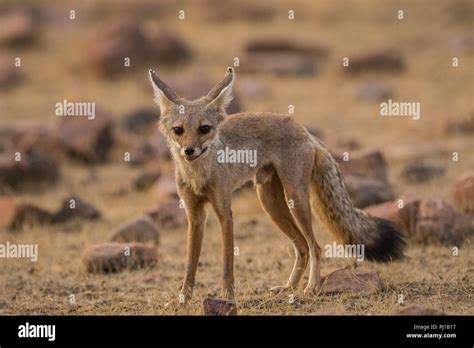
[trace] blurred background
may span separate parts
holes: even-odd
[[[177,292],[184,264],[185,216],[179,207],[167,147],[156,126],[160,111],[153,102],[147,72],[151,68],[180,95],[192,100],[206,94],[224,75],[227,65],[236,68],[235,98],[228,113],[247,111],[289,112],[325,143],[342,166],[354,204],[378,215],[402,220],[411,241],[408,264],[380,266],[390,280],[389,290],[404,286],[421,303],[436,303],[447,311],[472,314],[472,308],[463,306],[465,289],[472,288],[472,279],[462,277],[473,267],[472,257],[452,259],[452,246],[471,248],[474,175],[474,104],[474,7],[472,1],[304,1],[197,0],[191,1],[141,0],[91,1],[1,1],[0,10],[0,241],[39,243],[40,261],[0,260],[8,266],[0,268],[0,310],[4,313],[173,314],[162,305]],[[292,249],[283,235],[277,231],[258,206],[254,192],[245,188],[235,195],[236,245],[240,247],[236,276],[245,314],[319,313],[354,314],[390,314],[397,308],[390,292],[381,293],[372,304],[347,300],[300,303],[301,308],[287,307],[285,300],[260,301],[268,286],[284,282],[292,266]],[[131,273],[112,274],[106,277],[87,274],[89,247],[115,238],[118,228],[144,214],[159,231],[158,266]],[[218,228],[211,214],[196,296],[217,292],[220,266]],[[421,103],[421,117],[380,117],[380,104],[388,100]],[[56,116],[56,104],[65,101],[95,103],[96,118]],[[401,197],[411,205],[408,218],[394,216],[393,205]],[[321,245],[333,241],[319,224],[315,230]],[[83,300],[72,306],[66,297],[76,293]],[[342,265],[338,260],[329,260],[325,272]],[[404,266],[415,270],[403,280]],[[70,212],[71,199],[81,208]],[[199,313],[199,304],[188,311]]]

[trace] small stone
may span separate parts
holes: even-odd
[[[145,65],[158,61],[162,64],[175,64],[179,61],[189,58],[191,54],[189,47],[175,32],[169,31],[153,22],[127,21],[120,20],[112,23],[107,23],[101,28],[83,45],[87,47],[87,62],[93,71],[102,76],[110,77],[119,73],[135,70]],[[130,57],[130,64],[127,66],[124,61],[126,57]]]
[[[408,235],[413,241],[424,244],[436,243],[440,243],[448,245],[459,245],[472,231],[470,220],[466,215],[456,210],[441,199],[427,199],[419,202],[415,202],[408,204],[406,209],[401,212],[403,222],[411,218],[412,222],[408,229]]]
[[[152,187],[155,182],[159,179],[161,175],[161,171],[159,166],[153,166],[146,169],[137,176],[133,181],[133,186],[135,190],[142,191],[146,190],[151,187]]]
[[[154,265],[157,261],[156,249],[140,243],[133,243],[129,244],[125,243],[105,243],[101,244],[95,245],[86,250],[83,258],[83,262],[88,272],[93,273],[110,273],[119,272],[127,269],[132,270]]]
[[[107,158],[113,144],[113,124],[111,115],[100,110],[96,110],[96,114],[92,120],[87,116],[61,117],[58,127],[58,134],[59,140],[66,152],[71,158],[80,160],[87,163],[101,163],[107,160]]]
[[[52,214],[49,212],[33,204],[24,201],[18,198],[8,196],[6,197],[0,197],[0,228],[3,228],[11,230],[18,230],[26,226],[43,225],[49,223],[52,219]]]
[[[474,112],[471,112],[471,114],[465,117],[457,118],[449,118],[446,124],[445,129],[446,133],[451,134],[461,134],[468,135],[474,133]]]
[[[368,206],[385,202],[394,199],[394,193],[389,183],[355,175],[345,175],[346,188],[355,206],[359,208],[364,208]]]
[[[16,86],[24,80],[24,76],[21,72],[21,68],[15,67],[15,60],[13,56],[7,55],[2,53],[0,56],[0,90],[7,90],[11,89]]]
[[[71,196],[63,200],[62,206],[59,211],[55,213],[52,222],[55,223],[62,223],[70,220],[77,219],[84,219],[93,220],[101,218],[101,213],[96,207],[80,198],[75,196]]]
[[[349,57],[349,65],[343,69],[348,73],[357,74],[367,72],[378,72],[401,73],[405,68],[405,62],[401,52],[394,50],[383,50],[381,51],[376,51],[357,56]]]
[[[464,174],[456,180],[453,190],[454,201],[457,206],[458,207],[467,214],[474,216],[474,171],[471,171]]]
[[[406,165],[402,172],[402,176],[406,182],[416,184],[426,182],[431,180],[435,178],[443,176],[445,174],[445,170],[444,166],[435,163],[420,161]]]
[[[346,269],[341,269],[333,272],[324,278],[322,283],[321,292],[326,294],[339,293],[366,294],[371,294],[376,293],[382,289],[382,282],[377,271],[362,272],[360,271],[354,271]]]
[[[160,226],[164,228],[170,228],[172,229],[181,227],[186,226],[187,220],[185,210],[184,208],[180,208],[180,203],[178,199],[171,198],[166,201],[159,203],[154,207],[148,210],[146,213],[148,215]]]
[[[278,38],[268,38],[264,40],[252,40],[248,42],[245,49],[246,53],[242,58],[242,70],[249,73],[267,72],[279,75],[290,75],[313,76],[318,72],[319,64],[327,56],[328,52],[327,48],[316,45],[311,45],[290,39]]]
[[[383,182],[388,182],[388,168],[386,159],[382,152],[378,150],[370,150],[372,151],[363,152],[359,154],[349,157],[349,160],[345,161],[343,156],[339,155],[335,156],[340,168],[344,175],[356,175],[361,177],[374,179]]]
[[[204,300],[203,305],[203,314],[210,316],[224,316],[237,315],[237,308],[235,302],[229,300],[214,298],[209,298],[209,297]]]
[[[136,218],[130,220],[126,222],[117,228],[110,239],[111,241],[116,242],[138,242],[145,243],[150,242],[158,245],[159,237],[159,232],[153,220],[147,215],[143,215]]]
[[[12,46],[28,44],[36,38],[38,32],[37,23],[32,12],[27,9],[22,9],[18,8],[7,12],[3,12],[0,18],[0,28],[3,28],[0,32],[0,44]]]
[[[144,108],[135,110],[123,116],[120,121],[120,126],[124,129],[132,133],[140,134],[145,132],[149,130],[156,125],[160,115],[159,109],[153,108]]]

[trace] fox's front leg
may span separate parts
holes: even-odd
[[[205,202],[202,198],[197,196],[189,189],[186,186],[177,184],[179,194],[184,203],[188,221],[187,242],[187,252],[184,279],[179,298],[179,302],[183,304],[188,302],[192,297],[196,274],[201,251],[204,229],[206,218],[206,213],[204,207]]]
[[[223,264],[223,280],[221,297],[230,300],[234,300],[234,283],[233,264],[234,252],[233,229],[233,223],[231,205],[231,193],[221,188],[212,192],[209,196],[209,200],[219,220],[221,229],[221,240]],[[222,185],[222,187],[227,187],[226,185]]]

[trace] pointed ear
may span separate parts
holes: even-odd
[[[211,106],[225,109],[230,103],[233,99],[232,93],[232,89],[235,78],[234,68],[228,67],[224,79],[220,82],[208,93],[208,97],[212,98],[208,106]]]
[[[178,98],[174,91],[163,82],[159,78],[156,74],[155,71],[150,69],[149,74],[150,79],[154,92],[154,100],[160,108],[161,114],[172,108],[176,106]]]

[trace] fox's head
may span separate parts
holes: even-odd
[[[208,152],[209,148],[216,139],[217,129],[219,124],[224,118],[226,114],[225,109],[232,100],[232,88],[234,80],[234,72],[233,68],[229,67],[223,80],[213,87],[207,95],[193,101],[189,101],[178,97],[174,91],[162,81],[158,77],[153,70],[149,70],[150,79],[154,90],[155,101],[160,108],[161,112],[159,124],[161,130],[167,138],[173,151],[176,155],[181,156],[187,161],[193,161],[206,156]]]

